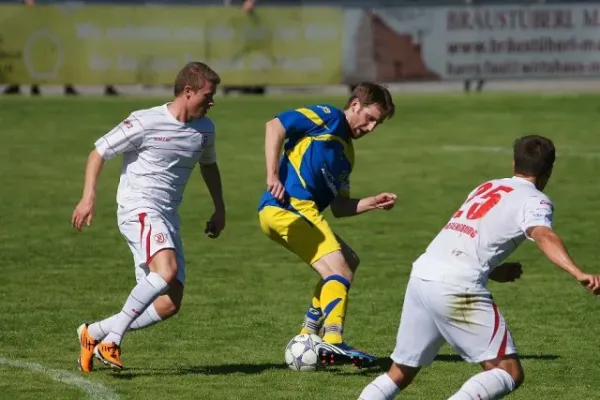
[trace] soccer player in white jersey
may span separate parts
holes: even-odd
[[[498,399],[514,391],[523,382],[523,372],[511,334],[487,287],[487,281],[512,282],[520,277],[523,268],[519,262],[502,262],[526,239],[532,240],[550,261],[570,274],[580,283],[596,295],[600,292],[600,276],[584,273],[570,257],[561,239],[552,229],[553,205],[549,198],[542,193],[551,175],[555,158],[555,147],[549,139],[534,134],[517,139],[514,144],[514,177],[487,181],[471,192],[464,203],[414,263],[406,291],[396,345],[391,357],[394,362],[388,372],[379,376],[360,393],[360,400],[376,400],[391,399],[410,384],[421,368],[432,363],[444,342],[448,342],[467,362],[479,363],[484,371],[470,378],[449,400],[479,400]]]
[[[181,306],[185,276],[185,263],[179,229],[178,209],[182,199],[185,186],[197,164],[213,201],[214,213],[204,228],[209,237],[216,238],[225,226],[225,212],[220,175],[215,153],[215,125],[206,115],[214,103],[213,98],[221,78],[211,68],[201,62],[191,62],[184,66],[175,79],[174,88],[175,98],[169,103],[149,109],[136,111],[103,137],[97,140],[86,165],[83,195],[72,216],[72,226],[81,232],[83,224],[91,225],[93,216],[96,184],[105,161],[123,153],[123,161],[117,196],[117,216],[119,228],[133,254],[137,282],[119,313],[94,323],[81,325],[78,330],[81,352],[78,362],[82,371],[92,371],[94,356],[113,368],[122,369],[120,345],[127,330],[145,328],[175,315]]]

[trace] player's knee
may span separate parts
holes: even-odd
[[[175,251],[172,249],[166,249],[158,252],[154,255],[150,264],[149,267],[151,271],[158,273],[165,282],[170,283],[174,281],[176,277],[177,271],[177,259]]]
[[[351,253],[347,258],[347,262],[349,267],[353,273],[355,273],[360,263],[360,260],[357,254],[353,252],[351,252]]]
[[[178,313],[181,307],[182,293],[172,290],[174,288],[170,288],[169,292],[165,296],[160,296],[154,303],[154,307],[159,316],[163,319],[166,319],[171,317]]]
[[[515,383],[515,389],[519,387],[524,381],[524,372],[519,362],[518,365],[507,372],[510,374],[513,379]]]
[[[320,259],[312,264],[313,268],[325,279],[333,275],[338,275],[343,277],[351,283],[353,276],[353,272],[345,258],[344,254],[340,251],[335,251],[324,256]]]
[[[483,366],[485,370],[490,370],[496,368],[502,369],[504,371],[509,374],[515,383],[515,388],[519,387],[523,383],[524,379],[524,372],[521,364],[517,356],[508,356],[501,359],[491,360],[484,363]]]
[[[170,301],[167,308],[167,313],[169,316],[173,316],[177,314],[179,311],[181,307],[181,302],[175,303],[177,302]]]
[[[389,370],[388,374],[397,386],[401,389],[403,389],[410,385],[420,370],[420,367],[411,367],[399,364],[393,363]]]
[[[333,275],[338,275],[343,277],[349,281],[350,283],[353,279],[354,274],[353,271],[348,264],[344,263],[339,263],[341,264],[335,264],[331,266],[329,276]],[[324,276],[323,278],[327,278],[328,276]]]

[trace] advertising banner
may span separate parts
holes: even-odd
[[[491,79],[516,78],[578,77],[600,75],[600,7],[593,4],[548,5],[472,6],[440,7],[402,7],[379,9],[347,9],[345,13],[346,38],[344,44],[344,81],[354,81],[368,79],[392,82],[408,80],[450,80],[480,77]]]
[[[41,5],[37,6],[9,5],[0,6],[0,83],[93,84],[172,84],[178,70],[188,61],[205,61],[220,74],[225,85],[312,85],[339,84],[342,79],[342,57],[343,13],[342,9],[323,7],[260,7],[253,13],[247,14],[237,7],[210,7],[155,5],[137,6],[103,6],[73,3],[61,5]]]

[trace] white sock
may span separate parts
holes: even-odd
[[[162,321],[162,319],[158,314],[154,305],[152,303],[144,312],[143,314],[136,318],[130,326],[128,330],[134,330],[146,328]],[[116,314],[101,321],[93,323],[88,326],[88,331],[91,336],[97,340],[101,340],[106,337],[111,330],[119,314]]]
[[[127,299],[121,311],[114,322],[108,335],[104,338],[103,343],[109,343],[113,342],[120,346],[124,334],[135,319],[143,314],[144,312],[168,285],[158,273],[150,272],[136,285]]]
[[[112,328],[119,314],[116,314],[103,320],[93,323],[88,326],[88,332],[93,338],[97,340],[101,340],[106,337]]]
[[[365,388],[359,396],[359,400],[389,400],[394,398],[400,391],[400,390],[393,380],[385,373],[378,377],[368,385]]]
[[[128,330],[134,330],[146,328],[156,324],[162,321],[162,318],[158,314],[153,304],[151,304],[144,312],[143,314],[136,318],[130,326]]]
[[[503,397],[515,390],[515,383],[510,374],[503,370],[495,367],[494,369],[480,373],[472,377],[462,386],[460,390],[447,400],[495,400]]]

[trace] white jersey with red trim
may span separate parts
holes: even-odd
[[[95,143],[96,150],[106,161],[120,154],[124,154],[120,180],[117,195],[117,202],[119,206],[119,214],[128,214],[135,210],[146,209],[154,210],[176,218],[178,208],[182,200],[184,189],[192,171],[198,163],[209,164],[216,162],[215,141],[215,128],[213,122],[207,117],[187,123],[180,123],[168,110],[168,104],[131,113],[129,117]]]
[[[527,229],[534,226],[552,226],[553,212],[553,203],[529,181],[518,177],[512,177],[485,182],[471,192],[464,203],[429,245],[424,253],[414,262],[411,275],[426,280],[444,282],[462,286],[485,285],[491,272],[500,264],[527,238]]]

